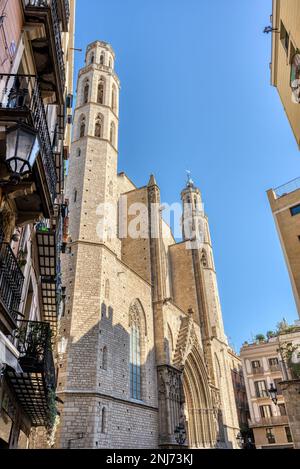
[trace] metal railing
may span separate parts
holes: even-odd
[[[249,426],[252,427],[257,427],[262,426],[260,427],[268,426],[287,425],[288,423],[288,417],[286,416],[274,416],[270,417],[263,417],[252,420],[249,420]]]
[[[264,370],[263,367],[259,367],[255,368],[252,368],[252,374],[256,375],[260,374],[264,374]]]
[[[31,75],[24,75],[0,74],[0,108],[9,110],[30,111],[32,116],[33,125],[38,132],[41,145],[41,155],[45,171],[47,182],[53,203],[56,197],[56,172],[54,156],[52,150],[46,115],[44,106],[41,95],[37,76]]]
[[[269,365],[270,367],[270,371],[273,372],[281,372],[281,369],[280,364],[276,364],[278,365]]]
[[[58,10],[57,0],[24,0],[25,10],[26,7],[42,9],[40,8],[50,8],[53,24],[55,43],[57,58],[58,63],[60,71],[60,75],[63,83],[63,87],[64,89],[66,79],[65,72],[65,68],[64,57],[61,38],[61,31]],[[65,0],[65,4],[68,3],[67,0]],[[69,12],[70,15],[70,9]]]
[[[20,321],[19,326],[15,334],[16,342],[16,347],[20,354],[20,365],[25,373],[43,373],[47,390],[55,389],[55,369],[51,341],[51,329],[49,323],[28,321]]]
[[[70,4],[69,0],[64,0],[64,3],[66,15],[67,22],[69,22],[70,16]]]
[[[277,198],[280,198],[293,192],[299,189],[300,189],[300,177],[298,177],[279,187],[274,189],[274,193],[276,194]]]
[[[2,242],[0,245],[0,300],[5,309],[14,322],[16,322],[19,310],[21,300],[24,277],[17,260],[9,244]]]

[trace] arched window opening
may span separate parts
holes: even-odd
[[[85,120],[85,116],[81,116],[80,121],[80,128],[79,132],[80,134],[80,138],[84,137],[85,135],[85,127],[86,125]]]
[[[116,103],[117,94],[115,85],[113,85],[112,90],[111,106],[113,111],[116,113],[117,109],[117,101]]]
[[[107,365],[108,353],[107,348],[108,347],[104,346],[102,354],[102,369],[106,371],[107,369]]]
[[[138,323],[134,323],[131,325],[130,338],[130,388],[131,398],[138,400],[141,400],[141,367],[140,344],[140,329]]]
[[[99,114],[97,117],[95,124],[95,137],[100,138],[104,137],[103,136],[103,116]]]
[[[83,98],[83,104],[84,104],[88,103],[89,97],[89,81],[87,80],[84,85]]]
[[[102,76],[101,78],[98,85],[97,99],[97,103],[100,104],[104,104],[104,96],[105,82]]]
[[[110,283],[108,279],[107,279],[105,283],[105,297],[108,301],[110,298]]]
[[[95,60],[95,57],[94,53],[91,53],[90,60],[90,64],[93,64]]]
[[[105,60],[105,56],[104,53],[101,53],[100,60],[100,65],[104,65]]]
[[[114,122],[111,122],[110,131],[110,141],[111,145],[115,146],[115,126]]]
[[[101,413],[101,433],[104,434],[106,433],[107,429],[107,411],[105,407],[103,407]]]

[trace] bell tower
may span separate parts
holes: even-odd
[[[114,70],[115,56],[114,52],[110,45],[101,41],[96,41],[87,47],[85,62],[85,67],[80,70],[77,87],[77,99],[74,120],[74,130],[68,180],[72,181],[68,188],[69,207],[71,215],[70,234],[73,241],[78,240],[88,242],[104,242],[109,248],[118,253],[120,248],[116,235],[117,217],[116,209],[117,201],[118,130],[119,124],[119,96],[120,82]],[[104,223],[105,217],[109,217],[110,223]]]

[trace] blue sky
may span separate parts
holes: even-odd
[[[251,340],[251,335],[272,329],[284,317],[291,322],[298,318],[285,264],[265,191],[280,185],[298,176],[300,157],[293,135],[276,90],[270,86],[269,70],[271,37],[262,33],[264,27],[268,25],[272,7],[270,0],[99,0],[85,0],[77,0],[76,47],[85,49],[87,44],[97,39],[110,42],[117,55],[116,69],[121,81],[119,166],[139,185],[144,185],[153,171],[161,188],[163,202],[173,203],[180,200],[180,193],[185,181],[185,169],[191,169],[196,183],[201,189],[211,228],[225,328],[231,343],[238,349],[245,340]],[[84,53],[76,53],[76,73],[83,64]]]

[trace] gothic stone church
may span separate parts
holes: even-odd
[[[192,448],[235,448],[238,425],[228,354],[228,344],[224,331],[207,216],[203,214],[204,242],[192,249],[188,249],[189,238],[184,231],[182,243],[176,243],[169,227],[162,219],[161,210],[146,219],[148,233],[156,232],[158,236],[141,236],[137,239],[129,236],[100,236],[97,227],[99,206],[108,203],[116,207],[125,195],[129,207],[136,203],[145,204],[151,213],[152,204],[160,204],[160,190],[153,176],[145,187],[136,187],[124,173],[118,173],[119,80],[114,70],[115,55],[110,45],[97,40],[87,47],[85,67],[79,71],[73,138],[67,185],[70,219],[68,248],[63,257],[64,284],[66,288],[66,303],[60,319],[60,331],[58,341],[58,395],[62,399],[60,423],[56,435],[56,447],[61,448],[175,448],[180,442],[176,434],[179,425],[185,428],[187,438],[185,445]],[[182,204],[201,204],[201,194],[190,179],[182,193]],[[117,214],[111,224],[117,223]]]

